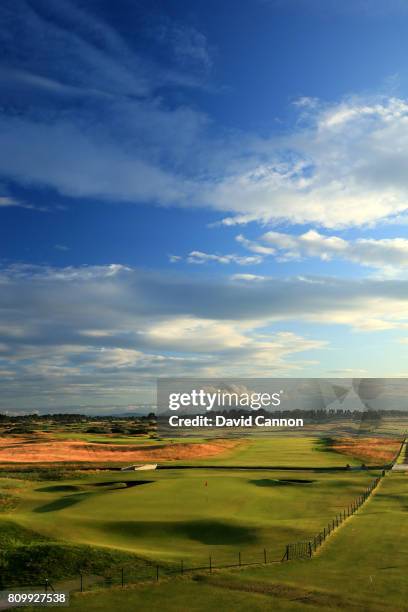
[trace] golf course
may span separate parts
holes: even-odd
[[[229,440],[179,439],[175,441],[135,435],[86,433],[83,428],[53,426],[35,437],[28,433],[3,436],[0,451],[9,460],[3,461],[0,476],[0,530],[2,581],[4,588],[42,585],[47,579],[54,589],[70,590],[73,610],[96,610],[125,605],[127,609],[156,610],[166,602],[167,610],[207,610],[212,599],[227,610],[261,609],[304,610],[316,609],[385,610],[372,595],[374,587],[381,594],[393,578],[400,586],[386,596],[397,605],[402,599],[400,575],[408,554],[408,537],[402,520],[408,503],[405,493],[406,473],[388,471],[394,461],[405,465],[405,444],[401,453],[401,435],[356,438],[262,437]],[[376,478],[385,474],[378,486],[357,512],[345,520],[309,559],[282,561],[287,545],[309,541],[351,507]],[[157,460],[148,470],[127,469],[126,460]],[[65,461],[55,461],[52,452],[58,457],[68,449],[86,455],[86,462],[68,454]],[[353,598],[346,587],[353,569],[359,592]],[[30,461],[35,443],[40,448],[36,461]],[[9,461],[10,449],[15,449],[17,461]],[[47,461],[40,460],[47,449]]]

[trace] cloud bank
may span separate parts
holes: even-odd
[[[266,376],[296,372],[315,361],[313,353],[326,346],[326,342],[282,329],[285,322],[300,321],[343,325],[358,331],[397,329],[405,330],[408,326],[408,280],[370,280],[358,281],[306,278],[272,279],[240,275],[227,281],[210,279],[197,281],[178,275],[150,273],[119,265],[54,268],[15,265],[0,271],[0,367],[1,409],[10,409],[9,401],[22,409],[89,404],[134,402],[135,395],[151,398],[152,383],[157,376],[215,375]]]

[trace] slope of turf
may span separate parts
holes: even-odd
[[[387,476],[370,500],[333,535],[314,559],[236,570],[221,570],[211,573],[202,573],[197,580],[190,576],[157,584],[77,595],[73,597],[71,609],[75,611],[89,611],[120,607],[145,611],[166,609],[170,612],[182,609],[204,612],[213,607],[224,611],[249,610],[294,610],[311,611],[334,610],[352,612],[402,612],[408,609],[408,585],[406,579],[406,570],[408,559],[408,530],[406,519],[408,504],[407,475],[394,473]]]
[[[34,531],[22,527],[11,520],[0,520],[0,583],[3,587],[17,585],[42,584],[46,578],[52,581],[69,578],[74,576],[78,577],[79,573],[107,575],[119,566],[131,566],[133,570],[137,565],[139,576],[149,577],[153,574],[146,566],[145,562],[132,555],[125,552],[107,548],[58,542],[49,539]]]
[[[110,481],[94,474],[78,480],[50,483],[28,482],[21,493],[18,508],[11,513],[14,521],[53,540],[114,548],[165,562],[207,563],[210,553],[216,562],[235,562],[239,551],[246,560],[258,560],[266,547],[271,558],[278,559],[282,556],[285,545],[315,533],[365,488],[374,475],[370,471],[333,473],[261,471],[193,470],[182,471],[149,472],[148,482],[142,486],[125,487],[123,481],[141,481],[140,473],[110,473]]]

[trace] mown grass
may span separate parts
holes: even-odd
[[[22,492],[18,506],[12,515],[14,521],[51,539],[71,543],[103,546],[128,552],[148,559],[178,563],[182,559],[189,565],[207,563],[211,553],[214,563],[236,562],[238,552],[242,552],[243,560],[258,560],[263,554],[263,548],[267,549],[272,558],[280,559],[286,544],[312,535],[355,498],[375,475],[371,471],[327,473],[305,472],[203,470],[148,472],[142,479],[141,473],[106,473],[76,480],[58,481],[51,483],[28,482]],[[152,482],[128,488],[119,483],[146,480]]]
[[[226,453],[214,457],[185,460],[173,463],[180,463],[188,465],[205,465],[248,466],[314,467],[344,467],[348,463],[352,465],[360,465],[361,461],[354,457],[339,454],[330,446],[323,443],[321,439],[312,437],[272,437],[248,438],[241,440],[239,445]]]
[[[117,588],[82,594],[74,594],[71,599],[70,610],[75,611],[92,612],[122,609],[127,610],[139,610],[145,612],[207,612],[211,610],[216,610],[232,612],[249,612],[247,611],[263,612],[267,610],[290,611],[296,612],[304,609],[303,605],[292,600],[288,602],[280,601],[264,593],[236,591],[219,587],[210,582],[177,579],[160,584],[145,584],[136,588],[129,587],[122,590]]]
[[[334,610],[352,612],[402,612],[407,609],[408,589],[406,570],[408,559],[408,526],[406,520],[408,509],[408,476],[394,473],[387,476],[370,500],[333,535],[317,555],[311,560],[260,566],[237,570],[219,570],[212,573],[204,572],[197,576],[184,576],[171,581],[164,579],[161,583],[136,586],[130,588],[105,590],[73,596],[71,606],[72,611],[92,611],[122,608],[127,610],[136,609],[146,612],[164,610],[171,612],[178,610],[207,611],[214,608],[224,611],[257,610],[294,610],[311,611]]]

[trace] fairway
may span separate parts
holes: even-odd
[[[217,603],[227,610],[290,610],[297,611],[346,610],[352,612],[402,612],[407,609],[408,587],[406,580],[406,570],[408,562],[408,528],[406,524],[406,513],[408,505],[408,476],[393,473],[386,476],[372,498],[331,537],[317,555],[308,561],[299,561],[251,568],[217,571],[214,575],[203,574],[198,582],[188,577],[159,584],[73,596],[72,610],[98,610],[104,605],[114,606],[125,605],[127,609],[158,610],[164,605],[170,612],[186,608],[199,612],[209,610],[209,602]]]
[[[216,561],[235,560],[238,550],[249,559],[260,558],[265,547],[273,559],[281,559],[286,543],[306,538],[312,534],[363,490],[374,475],[371,471],[358,472],[318,473],[311,471],[257,471],[197,470],[150,472],[142,478],[136,474],[105,473],[101,476],[90,475],[80,479],[61,482],[29,482],[19,489],[18,507],[10,514],[1,515],[54,540],[104,546],[129,551],[146,558],[170,562],[184,561],[191,563],[207,562],[210,553]]]
[[[189,460],[188,465],[211,463],[213,465],[223,465],[230,466],[239,465],[248,466],[311,467],[315,468],[324,467],[343,467],[348,463],[352,465],[361,465],[361,461],[351,455],[346,456],[336,452],[320,438],[312,437],[281,437],[272,436],[268,437],[246,438],[238,446],[222,456],[218,456],[211,459]]]

